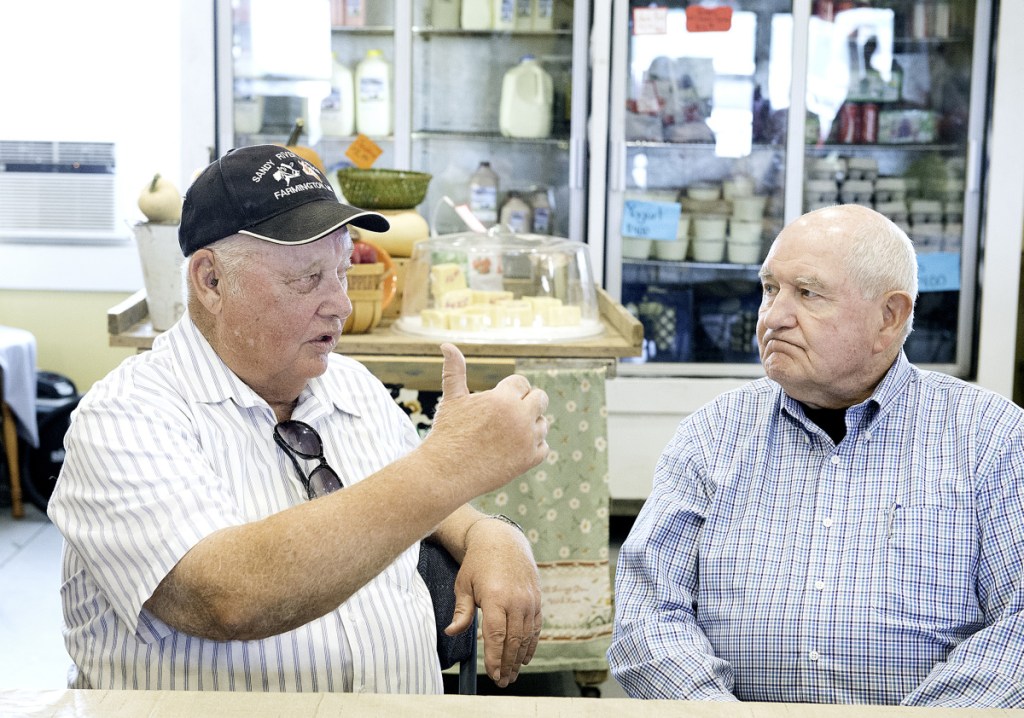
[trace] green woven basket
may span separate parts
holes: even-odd
[[[343,194],[347,202],[357,207],[365,209],[403,209],[414,208],[424,200],[432,174],[400,170],[345,168],[337,171],[338,180]]]

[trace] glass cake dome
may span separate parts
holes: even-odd
[[[488,234],[464,233],[438,236],[416,243],[406,269],[401,314],[395,325],[398,331],[456,342],[486,342],[521,343],[568,340],[598,335],[603,332],[588,249],[584,243],[545,235],[492,232]]]

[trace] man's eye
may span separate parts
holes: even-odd
[[[815,291],[808,289],[801,289],[801,295],[806,298],[814,298],[819,296]]]
[[[763,284],[762,287],[763,294],[767,295],[776,293],[776,289],[774,286],[767,284]]]

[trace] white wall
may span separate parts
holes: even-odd
[[[9,240],[0,242],[0,289],[134,291],[142,287],[142,275],[129,224],[143,218],[136,205],[138,193],[155,172],[159,172],[184,189],[194,170],[205,163],[213,135],[212,46],[212,0],[174,0],[157,3],[128,0],[47,0],[43,2],[0,2],[0,131],[0,139],[30,141],[83,141],[116,142],[116,208],[121,241],[98,245]]]

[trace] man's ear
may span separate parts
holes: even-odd
[[[901,291],[892,291],[885,295],[882,306],[882,324],[876,340],[876,350],[883,353],[892,346],[893,342],[897,342],[903,340],[903,331],[907,320],[911,314],[913,307],[913,300],[907,292]]]
[[[214,253],[206,249],[199,249],[189,258],[188,269],[189,279],[198,300],[210,313],[216,313],[222,299],[221,273],[216,261]]]

